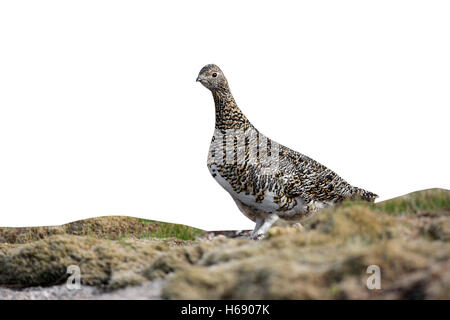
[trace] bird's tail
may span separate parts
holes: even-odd
[[[359,199],[370,202],[374,202],[378,195],[373,193],[357,187],[353,187],[352,193],[351,196],[352,199]]]

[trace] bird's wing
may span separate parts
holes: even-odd
[[[340,177],[334,172],[318,162],[302,154],[285,147],[280,155],[281,159],[280,162],[285,163],[285,167],[291,169],[286,173],[287,180],[285,186],[285,193],[291,196],[303,198],[307,202],[312,200],[329,201],[339,201],[347,195],[353,187]]]

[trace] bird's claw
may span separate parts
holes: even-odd
[[[264,234],[256,234],[258,235],[254,235],[250,236],[250,239],[255,240],[262,240],[266,237],[265,236]]]

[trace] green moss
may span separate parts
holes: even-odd
[[[102,217],[83,220],[73,222],[59,226],[48,227],[0,228],[0,242],[7,243],[26,243],[47,238],[52,235],[59,234],[67,234],[85,236],[100,239],[120,240],[129,239],[175,238],[182,240],[195,240],[197,236],[201,235],[205,231],[183,225],[167,223],[138,218],[114,216]]]
[[[85,237],[70,235],[53,235],[46,239],[33,242],[9,248],[5,253],[0,255],[0,284],[23,286],[44,285],[63,283],[68,276],[67,267],[71,265],[79,266],[81,270],[81,280],[83,284],[94,285],[104,288],[108,288],[113,278],[116,283],[128,283],[127,277],[133,281],[138,277],[142,277],[138,274],[142,268],[161,252],[153,247],[157,243],[142,243],[130,242],[126,245],[110,240],[101,240],[90,237]]]
[[[443,189],[430,189],[416,192],[400,197],[381,202],[373,205],[374,208],[381,211],[392,214],[416,214],[420,213],[439,214],[450,213],[450,191]]]
[[[178,239],[185,240],[195,240],[197,236],[203,235],[204,231],[195,228],[189,227],[182,225],[168,223],[160,222],[157,227],[153,232],[149,234],[150,237],[163,238],[169,238],[174,237]]]

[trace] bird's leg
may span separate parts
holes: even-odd
[[[251,235],[250,236],[251,239],[253,239],[256,234],[263,224],[264,220],[263,218],[259,217],[257,217],[256,220],[256,224],[254,229]]]
[[[259,239],[263,237],[267,231],[279,218],[280,217],[276,214],[270,214],[269,216],[264,219],[262,224],[259,228],[254,230],[251,237],[253,239]]]

